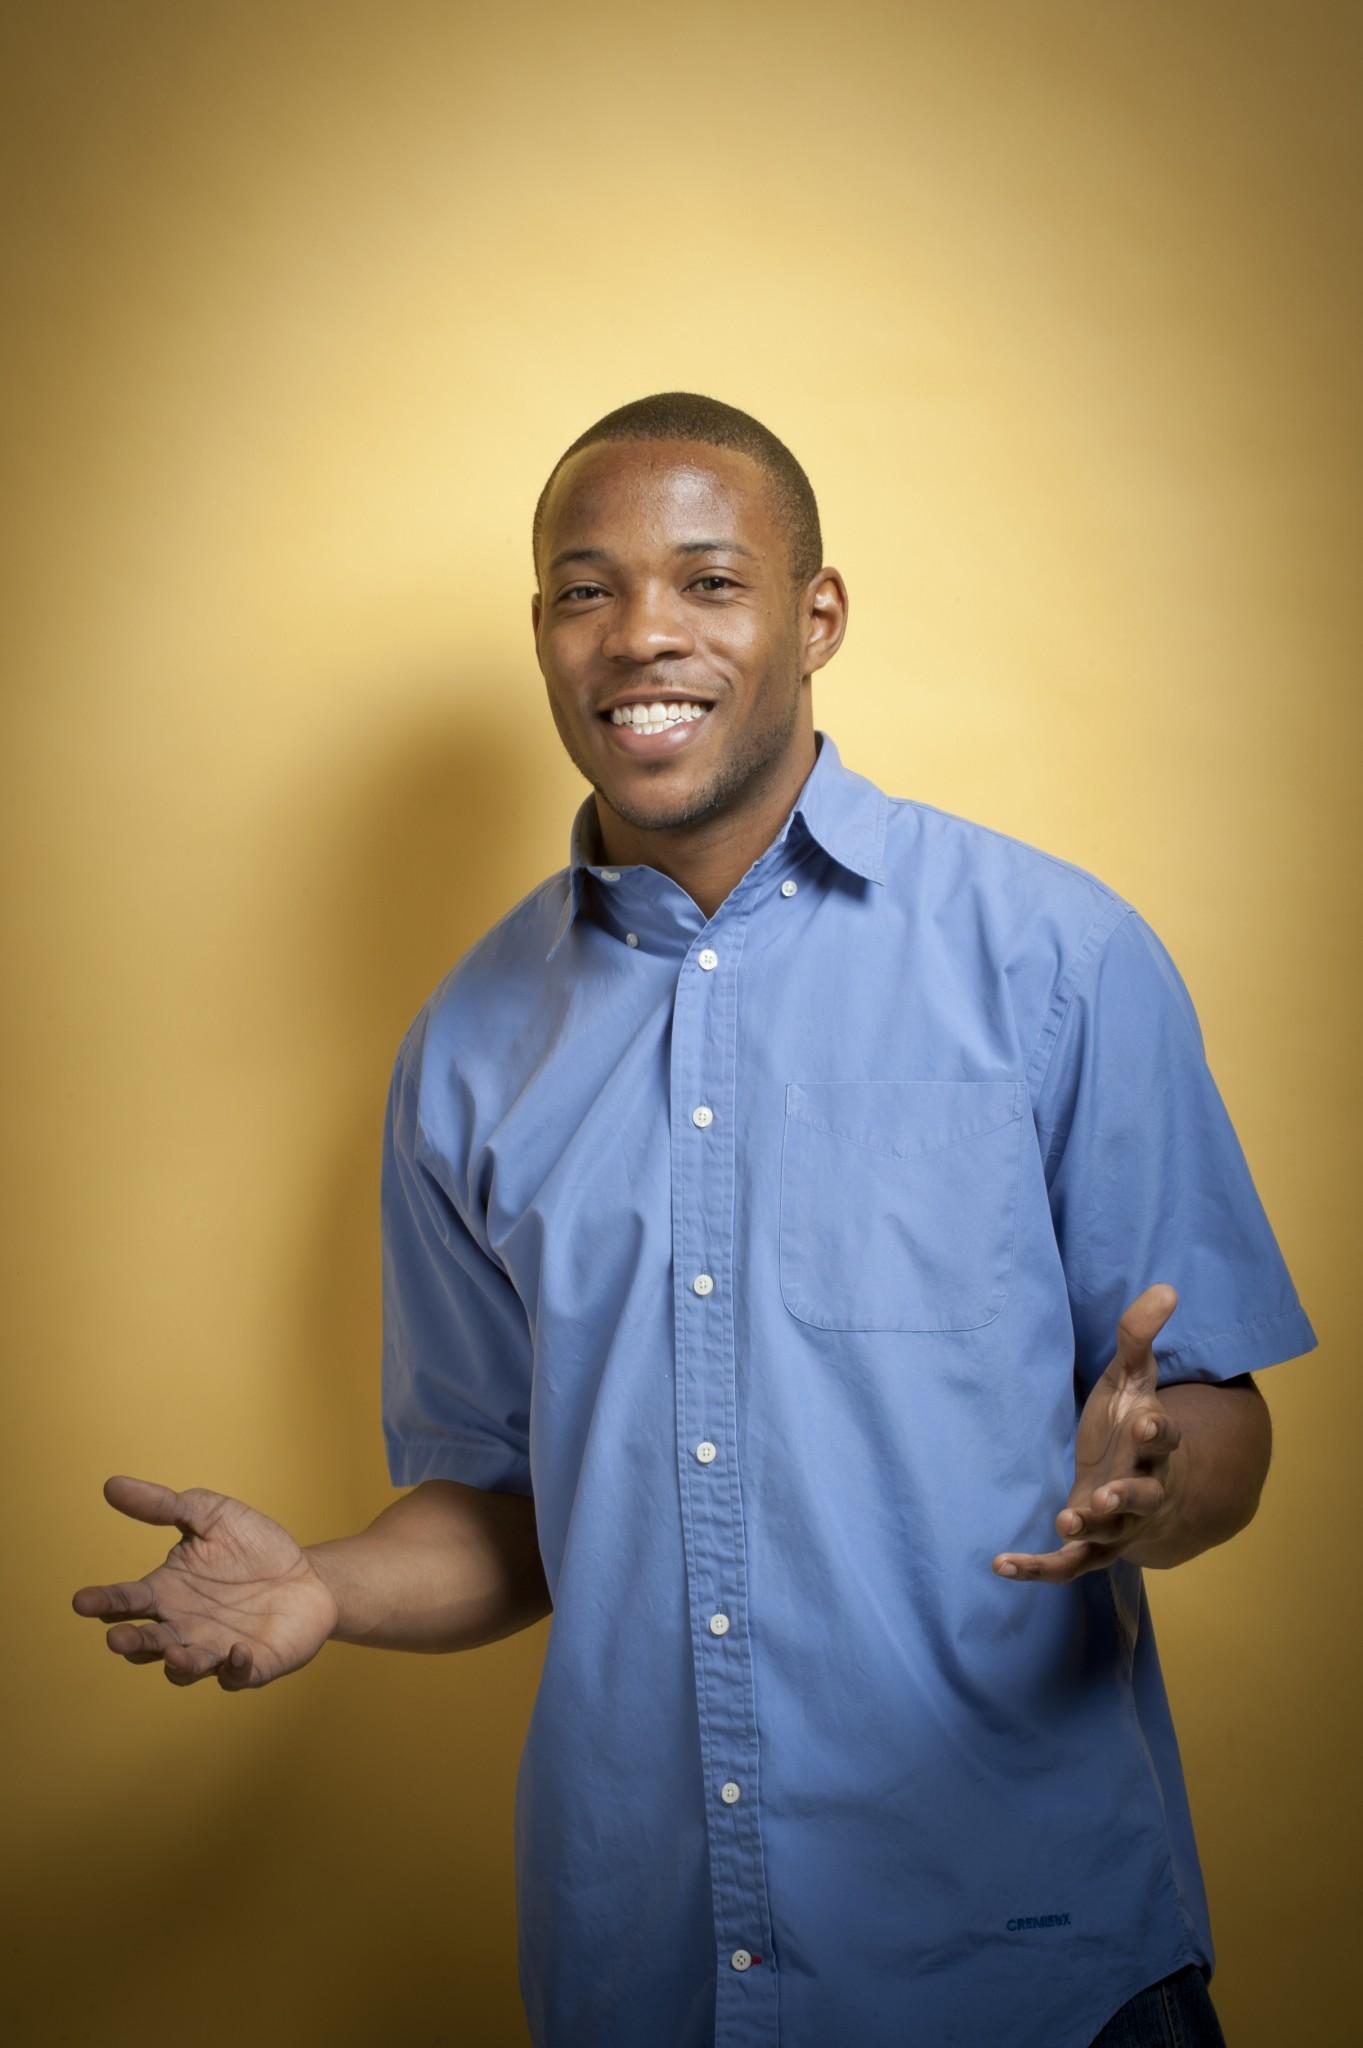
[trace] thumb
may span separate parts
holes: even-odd
[[[1152,1387],[1158,1371],[1152,1348],[1155,1338],[1177,1308],[1179,1296],[1169,1283],[1155,1283],[1148,1287],[1129,1304],[1118,1321],[1116,1360],[1128,1378],[1149,1378]]]
[[[177,1526],[186,1534],[205,1534],[209,1522],[201,1510],[206,1497],[201,1488],[182,1494],[163,1484],[116,1474],[105,1481],[103,1489],[105,1499],[118,1510],[132,1517],[152,1524]]]

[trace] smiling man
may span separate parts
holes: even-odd
[[[842,643],[849,596],[823,554],[815,497],[791,452],[751,416],[698,394],[664,393],[621,408],[589,428],[555,465],[535,513],[534,645],[560,740],[590,788],[572,823],[568,861],[458,960],[404,1034],[392,1077],[383,1148],[384,1435],[398,1499],[364,1533],[302,1548],[263,1514],[223,1495],[111,1478],[110,1502],[185,1539],[147,1579],[77,1593],[119,1654],[236,1691],[298,1669],[328,1638],[415,1650],[467,1649],[554,1614],[515,1797],[521,1987],[537,2048],[1133,2048],[1218,2042],[1207,1904],[1141,1573],[1184,1563],[1252,1517],[1269,1462],[1269,1417],[1251,1374],[1316,1345],[1208,1065],[1192,1000],[1164,946],[1133,906],[1084,869],[853,773],[813,720],[811,681]]]
[[[803,505],[798,473],[773,477],[749,452],[679,439],[585,439],[563,458],[542,494],[534,525],[535,554],[548,556],[531,606],[537,650],[554,719],[566,750],[597,796],[596,818],[604,852],[620,865],[651,864],[679,884],[709,917],[775,835],[814,765],[816,753],[809,681],[842,643],[848,597],[840,574],[821,565],[817,515]]]

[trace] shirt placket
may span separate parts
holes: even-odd
[[[735,1149],[738,1095],[737,1040],[739,974],[753,894],[740,887],[695,940],[683,962],[674,998],[670,1090],[678,1454],[689,1613],[695,1669],[717,1963],[715,2048],[777,2048],[778,1996],[759,1823],[758,1740],[746,1576],[746,1548],[738,1461],[734,1291]]]

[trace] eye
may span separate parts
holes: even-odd
[[[697,579],[698,583],[707,584],[722,584],[728,587],[739,587],[735,581],[716,573]]]
[[[601,586],[585,584],[570,587],[562,593],[561,601],[566,601],[582,594],[590,595],[600,592]]]

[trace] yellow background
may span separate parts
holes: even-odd
[[[1260,1515],[1231,1545],[1148,1582],[1184,1754],[1219,1948],[1214,1990],[1232,2048],[1353,2039],[1357,1581],[1357,888],[1360,13],[1353,5],[1014,0],[671,7],[11,2],[4,15],[4,395],[13,461],[5,532],[7,932],[7,1613],[8,2021],[25,2043],[522,2044],[515,1979],[510,1802],[546,1630],[454,1659],[336,1647],[262,1694],[183,1691],[112,1656],[70,1592],[150,1568],[168,1544],[103,1503],[113,1471],[241,1494],[309,1542],[362,1527],[390,1498],[378,1425],[377,1169],[382,1103],[398,1036],[438,977],[499,914],[562,862],[580,783],[553,731],[530,640],[530,511],[560,449],[604,410],[654,389],[697,388],[756,412],[805,463],[853,602],[846,647],[815,683],[815,718],[882,787],[984,820],[1097,872],[1151,920],[1189,980],[1217,1076],[1321,1348],[1263,1376],[1277,1447]]]

